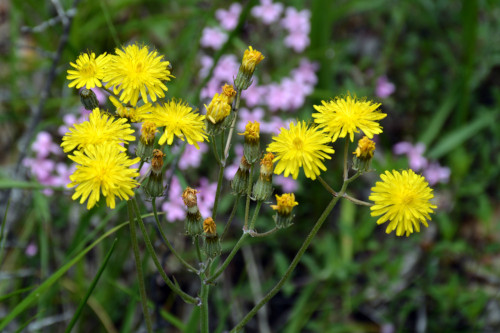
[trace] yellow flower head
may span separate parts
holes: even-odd
[[[312,115],[316,123],[327,131],[331,137],[332,142],[336,141],[339,137],[344,138],[348,133],[351,142],[354,142],[354,133],[358,133],[361,130],[367,137],[372,138],[374,134],[378,134],[382,133],[382,128],[378,121],[388,116],[377,109],[382,104],[364,100],[358,100],[349,94],[344,98],[338,97],[334,100],[328,102],[322,101],[322,106],[314,105],[314,108],[319,112]]]
[[[119,144],[122,143],[127,143],[127,141],[134,141],[135,137],[132,135],[134,131],[124,118],[116,119],[104,113],[101,113],[97,107],[89,116],[89,120],[79,124],[75,124],[63,137],[61,146],[66,153],[76,148],[85,150],[90,146],[94,146],[104,144],[114,144],[120,151],[124,151],[127,149]]]
[[[262,54],[262,53],[258,51],[253,49],[250,45],[247,50],[245,50],[241,66],[242,71],[248,73],[253,73],[257,64],[258,64],[265,58]]]
[[[230,113],[231,109],[231,105],[228,104],[228,101],[226,96],[222,94],[220,96],[217,92],[213,98],[209,105],[205,105],[207,112],[207,118],[211,123],[216,124],[222,122]]]
[[[203,228],[204,232],[208,235],[215,235],[216,233],[216,225],[212,217],[209,217],[205,219],[203,223]]]
[[[183,191],[182,196],[182,197],[184,204],[188,207],[192,207],[197,205],[197,193],[199,193],[199,191],[189,187],[188,187]]]
[[[374,153],[375,149],[375,142],[371,140],[366,136],[363,137],[363,138],[358,141],[358,146],[354,152],[352,153],[355,154],[357,158],[364,159],[364,160],[373,158]]]
[[[406,233],[406,237],[415,231],[420,232],[420,223],[428,226],[427,220],[430,220],[430,215],[437,207],[429,202],[433,197],[432,191],[424,177],[416,174],[411,170],[405,170],[401,173],[394,170],[392,172],[388,171],[381,175],[381,182],[377,182],[375,187],[371,189],[372,193],[369,198],[375,204],[370,207],[372,216],[382,216],[377,220],[377,224],[381,224],[389,221],[386,231],[386,234],[396,230],[396,236],[401,236]]]
[[[222,88],[222,95],[226,97],[227,99],[227,103],[230,105],[232,105],[236,95],[236,91],[235,91],[233,86],[231,85],[225,84]]]
[[[165,86],[164,81],[169,81],[173,77],[169,69],[170,64],[169,61],[164,61],[163,56],[159,55],[157,51],[149,51],[148,46],[140,46],[133,44],[120,49],[115,50],[116,55],[112,55],[110,61],[105,70],[103,81],[107,82],[106,87],[112,87],[115,94],[121,93],[120,100],[125,103],[129,103],[133,106],[136,105],[140,94],[144,103],[148,103],[148,95],[154,103],[158,97],[165,97],[165,92],[169,89]]]
[[[272,138],[273,142],[268,146],[267,151],[276,153],[274,162],[278,162],[275,169],[275,174],[280,174],[284,172],[285,177],[291,174],[295,180],[299,173],[299,169],[303,166],[306,177],[314,180],[320,174],[320,170],[326,171],[326,168],[322,162],[325,159],[332,159],[329,155],[334,153],[333,149],[327,145],[330,141],[330,138],[326,136],[324,132],[320,131],[317,127],[309,126],[303,121],[296,124],[290,123],[290,129],[281,128],[279,135]]]
[[[286,193],[281,196],[281,197],[277,195],[276,196],[277,205],[270,205],[271,208],[278,211],[278,214],[286,216],[290,215],[292,211],[293,207],[297,206],[298,202],[295,201],[295,197],[293,193]]]
[[[259,141],[260,135],[259,137],[260,124],[257,120],[253,122],[249,121],[246,126],[245,128],[245,132],[243,133],[237,133],[240,135],[244,135],[245,137],[245,142],[255,142]]]
[[[154,122],[159,127],[165,127],[164,133],[159,140],[159,144],[162,145],[166,142],[169,146],[173,143],[174,135],[182,140],[186,139],[189,144],[195,146],[198,150],[199,148],[198,142],[202,142],[208,137],[204,129],[205,125],[204,122],[205,116],[201,115],[196,112],[185,102],[172,99],[164,104],[153,107],[151,114],[145,116],[146,119]]]
[[[145,121],[147,122],[144,122],[141,128],[141,138],[140,136],[141,141],[145,144],[149,144],[153,142],[155,137],[155,135],[158,131],[155,123],[150,121]]]
[[[83,87],[89,89],[96,87],[101,87],[102,85],[101,81],[104,73],[103,69],[110,59],[110,57],[105,53],[98,56],[97,59],[94,51],[89,53],[83,53],[77,58],[76,63],[70,62],[70,65],[74,68],[67,71],[68,74],[67,79],[72,81],[67,85],[71,88],[76,86],[77,90]]]
[[[264,155],[260,162],[261,167],[260,170],[260,174],[264,175],[265,176],[270,176],[272,173],[274,168],[273,161],[275,157],[273,153],[269,152]]]
[[[107,206],[113,209],[115,208],[115,197],[126,200],[133,195],[133,190],[138,184],[134,178],[139,175],[136,168],[130,168],[130,166],[140,161],[140,158],[130,159],[127,154],[120,151],[115,144],[105,144],[98,146],[90,146],[86,148],[85,152],[75,151],[73,156],[68,157],[78,164],[75,171],[70,177],[71,183],[67,185],[70,188],[76,186],[76,190],[72,197],[73,200],[80,198],[80,205],[88,199],[87,205],[87,209],[91,208],[99,201],[101,191],[106,200]]]
[[[132,122],[136,123],[144,121],[146,115],[151,112],[152,104],[150,103],[145,104],[139,107],[132,107],[124,105],[114,97],[110,95],[109,99],[116,108],[116,113],[119,117],[128,119]]]

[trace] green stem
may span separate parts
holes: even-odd
[[[370,207],[374,205],[373,204],[368,202],[363,201],[350,196],[351,195],[346,194],[345,193],[343,197],[352,202],[359,205],[368,206]]]
[[[348,157],[349,141],[347,137],[345,138],[344,155],[344,174],[343,172],[344,178],[343,176],[345,182],[348,178]]]
[[[216,139],[214,135],[211,135],[211,141],[210,139],[211,145],[211,146],[214,156],[216,159],[220,167],[221,164],[221,160],[218,153],[216,146]]]
[[[337,196],[337,194],[326,182],[321,176],[318,176],[318,179],[325,189],[334,196]]]
[[[246,204],[245,211],[244,230],[248,230],[248,222],[250,206],[251,192],[253,181],[253,176],[254,164],[252,164],[250,170],[248,181],[247,191]]]
[[[203,282],[206,284],[210,284],[212,283],[220,276],[231,261],[242,245],[244,240],[249,234],[244,232],[222,265],[218,268],[216,272],[206,280]]]
[[[222,241],[223,239],[226,235],[237,210],[237,208],[240,196],[241,195],[237,194],[234,203],[233,208],[232,210],[229,218],[228,221],[227,221],[220,239]]]
[[[237,119],[238,112],[240,104],[240,101],[241,91],[238,91],[236,97],[235,101],[235,105],[232,111],[236,114],[235,115],[232,124],[231,124],[226,145],[224,152],[224,153],[223,157],[222,155],[224,166],[226,162],[229,155],[229,151],[231,142],[232,141],[233,133]]]
[[[263,202],[264,201],[259,200],[257,203],[257,205],[254,211],[254,213],[251,221],[249,230],[254,230],[254,228],[256,220],[258,214],[260,209]]]
[[[259,309],[267,303],[271,298],[275,296],[282,287],[286,281],[288,279],[312,241],[314,237],[338,201],[344,194],[347,188],[348,184],[358,177],[360,173],[358,172],[357,174],[344,182],[341,190],[338,196],[333,198],[323,212],[317,221],[294,258],[287,270],[283,276],[279,281],[258,304],[256,304],[252,310],[230,331],[232,332],[236,332],[240,331],[251,318],[257,313]]]
[[[136,199],[134,196],[131,200],[139,223],[140,228],[143,234],[147,249],[159,273],[163,279],[170,289],[176,293],[187,303],[196,304],[198,300],[183,291],[175,284],[174,284],[166,274],[157,256],[150,239],[140,214]]]
[[[204,262],[203,261],[200,248],[200,243],[199,245],[200,240],[200,236],[196,235],[194,240],[196,249],[197,255],[199,262],[200,263]]]
[[[223,176],[225,167],[225,163],[222,164],[220,164],[218,179],[216,192],[213,210],[212,211],[212,218],[216,221],[216,217],[218,208],[220,193],[221,195]]]
[[[146,323],[146,327],[148,332],[152,332],[152,324],[147,305],[148,303],[145,286],[141,260],[139,250],[137,238],[135,221],[134,210],[131,200],[127,201],[128,206],[129,222],[130,232],[132,245],[136,266],[141,302],[143,312]]]
[[[191,265],[184,260],[173,247],[166,236],[162,229],[162,227],[157,214],[156,200],[156,196],[152,198],[152,203],[153,211],[157,226],[158,229],[164,242],[169,249],[175,256],[189,271],[196,272],[196,269]]]
[[[203,283],[203,279],[202,281],[201,296],[201,332],[204,333],[208,333],[209,331],[209,315],[208,300],[210,285]],[[207,265],[207,267],[206,271],[210,274],[210,268],[211,262],[209,261]]]
[[[265,237],[274,233],[279,230],[277,227],[274,227],[274,228],[266,232],[260,233],[256,232],[252,230],[249,231],[248,233],[249,233],[251,237]]]

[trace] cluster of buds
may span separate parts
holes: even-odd
[[[220,255],[221,251],[220,239],[219,238],[216,229],[216,225],[214,221],[210,216],[204,220],[203,225],[203,230],[205,234],[204,251],[208,258],[214,258],[219,255]]]
[[[201,215],[197,203],[197,195],[198,191],[187,186],[182,195],[182,199],[187,208],[187,211],[185,223],[185,230],[186,234],[193,237],[201,235],[203,232],[203,223]]]
[[[147,121],[143,123],[141,129],[141,133],[137,149],[136,150],[136,156],[140,157],[142,161],[146,162],[150,160],[153,155],[155,135],[158,131],[154,122]]]
[[[273,191],[272,182],[272,176],[274,168],[273,162],[274,156],[273,154],[269,152],[261,159],[260,165],[260,171],[259,178],[255,184],[253,188],[253,197],[258,201],[264,201],[268,199],[271,195]]]
[[[255,70],[256,65],[260,63],[264,58],[261,52],[255,50],[250,46],[244,53],[243,59],[238,72],[237,76],[235,80],[235,86],[238,91],[242,91],[247,89],[252,83],[252,77]]]
[[[277,204],[269,206],[273,209],[277,211],[274,217],[274,219],[277,228],[284,228],[289,227],[292,223],[294,216],[292,212],[294,206],[298,205],[298,202],[295,201],[295,197],[293,193],[286,193],[281,196],[276,195]]]
[[[369,171],[372,159],[374,155],[375,147],[375,142],[369,139],[369,138],[365,136],[358,141],[358,146],[354,152],[353,163],[353,169],[358,170],[362,172]]]
[[[207,132],[213,135],[220,133],[224,129],[228,127],[231,124],[233,117],[231,116],[232,104],[236,95],[236,91],[234,89],[232,85],[225,84],[222,88],[222,93],[216,93],[213,98],[209,105],[205,105],[207,112],[206,116],[207,122]]]
[[[154,149],[152,155],[151,167],[151,171],[148,177],[145,182],[144,187],[144,192],[150,197],[158,197],[164,195],[163,174],[162,170],[164,157],[166,156],[162,151],[158,149]]]

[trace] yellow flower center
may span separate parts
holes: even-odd
[[[95,73],[95,66],[91,63],[86,63],[81,69],[81,73],[86,76],[93,76]]]
[[[302,150],[303,148],[304,143],[303,142],[300,138],[294,138],[293,143],[293,144],[296,150]]]

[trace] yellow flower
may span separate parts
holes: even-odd
[[[363,138],[358,141],[358,146],[354,152],[352,153],[356,155],[356,157],[357,157],[361,159],[369,159],[373,158],[374,153],[375,149],[375,142],[371,140],[366,136],[363,137]]]
[[[327,169],[322,162],[325,159],[332,159],[328,154],[333,154],[334,150],[326,144],[330,142],[330,138],[326,136],[324,132],[320,131],[317,127],[310,127],[303,121],[296,124],[290,123],[290,130],[282,128],[278,136],[272,138],[273,142],[268,146],[267,151],[276,153],[274,161],[278,163],[275,169],[275,174],[281,174],[283,171],[286,178],[291,174],[295,180],[299,173],[299,168],[303,167],[305,176],[314,180],[320,173],[320,169],[324,171]]]
[[[169,146],[173,143],[174,135],[178,137],[182,140],[186,139],[189,144],[194,146],[199,150],[198,142],[202,142],[207,139],[207,135],[204,129],[205,125],[204,122],[205,116],[196,113],[187,103],[181,101],[171,100],[162,105],[158,105],[152,109],[152,113],[146,116],[146,119],[154,122],[159,127],[165,127],[164,133],[159,140],[159,144],[163,145],[166,141]]]
[[[402,236],[405,232],[408,237],[413,231],[420,232],[420,223],[428,226],[427,220],[430,220],[430,215],[437,206],[431,204],[430,201],[433,197],[432,191],[424,177],[416,174],[411,170],[405,170],[401,173],[393,169],[392,173],[388,171],[381,175],[381,182],[377,182],[375,187],[371,189],[372,193],[369,198],[375,204],[370,208],[372,216],[381,216],[377,221],[377,225],[390,221],[386,230],[386,234],[396,230],[396,236]]]
[[[134,194],[133,189],[139,184],[133,179],[139,175],[136,169],[130,168],[131,165],[139,162],[140,158],[129,159],[126,153],[120,152],[115,144],[105,144],[98,146],[88,146],[84,153],[80,151],[75,151],[73,156],[68,157],[78,164],[75,171],[70,177],[71,183],[67,185],[70,188],[76,186],[76,190],[72,197],[73,200],[80,198],[80,204],[84,203],[88,198],[87,209],[91,208],[99,201],[101,191],[106,200],[107,206],[113,209],[115,208],[115,197],[126,200]]]
[[[125,103],[129,103],[133,106],[136,105],[140,94],[144,103],[148,103],[148,95],[154,103],[158,97],[165,97],[164,91],[168,90],[163,81],[169,81],[172,76],[169,69],[170,63],[163,60],[163,56],[158,55],[157,51],[150,52],[147,46],[140,47],[136,44],[132,44],[120,49],[115,50],[116,55],[112,55],[110,61],[105,70],[103,81],[107,82],[106,87],[112,87],[115,94],[121,93],[120,100]]]
[[[208,235],[215,235],[216,233],[216,225],[212,217],[209,217],[205,219],[203,223],[203,228],[204,232]]]
[[[246,126],[245,128],[245,132],[243,133],[238,133],[238,135],[244,135],[245,139],[245,142],[255,142],[259,141],[260,135],[259,137],[260,124],[257,120],[253,122],[249,121]]]
[[[117,119],[106,114],[100,112],[99,108],[95,108],[89,117],[89,120],[79,124],[75,124],[63,137],[61,146],[66,153],[76,148],[86,150],[89,146],[93,146],[110,143],[115,145],[119,150],[124,151],[127,149],[119,144],[122,143],[128,143],[125,141],[134,141],[135,137],[132,135],[134,131],[124,118]]]
[[[67,71],[68,74],[67,79],[73,81],[67,86],[78,88],[85,87],[89,89],[102,86],[101,80],[102,80],[104,72],[103,71],[104,67],[111,58],[106,53],[99,55],[96,59],[95,53],[93,52],[81,54],[77,59],[76,64],[70,61],[70,65],[75,68],[75,70],[71,69]]]
[[[124,105],[114,97],[110,95],[109,99],[116,108],[116,113],[119,117],[128,119],[132,122],[136,123],[144,121],[145,116],[151,112],[152,103],[145,104],[139,107],[131,107]]]
[[[207,110],[207,117],[211,123],[216,124],[222,122],[230,113],[231,109],[231,105],[228,104],[228,100],[226,96],[222,94],[220,95],[216,93],[213,98],[209,105],[204,105]]]
[[[258,51],[253,49],[250,45],[247,50],[245,50],[241,66],[242,66],[242,71],[249,73],[253,73],[257,64],[258,64],[265,58],[262,54],[262,53]]]
[[[150,121],[145,121],[147,122],[144,122],[141,128],[141,135],[140,140],[145,144],[150,144],[154,141],[155,135],[158,131],[156,127],[156,124]]]
[[[331,137],[332,142],[336,141],[339,137],[344,138],[348,133],[351,142],[354,142],[354,133],[359,133],[360,129],[368,138],[373,138],[373,135],[382,133],[382,128],[378,121],[388,116],[377,109],[382,104],[364,100],[358,100],[350,95],[348,95],[344,98],[338,97],[334,100],[328,102],[322,101],[322,106],[313,105],[318,112],[312,114],[316,122],[328,132]]]
[[[298,202],[295,201],[295,197],[293,193],[286,193],[281,196],[275,195],[276,197],[277,205],[270,205],[271,208],[278,211],[278,214],[286,216],[290,215],[292,211],[293,207],[297,206]]]
[[[222,95],[226,97],[227,99],[227,103],[230,105],[232,105],[236,95],[236,91],[235,91],[233,86],[231,85],[225,84],[222,88]]]

